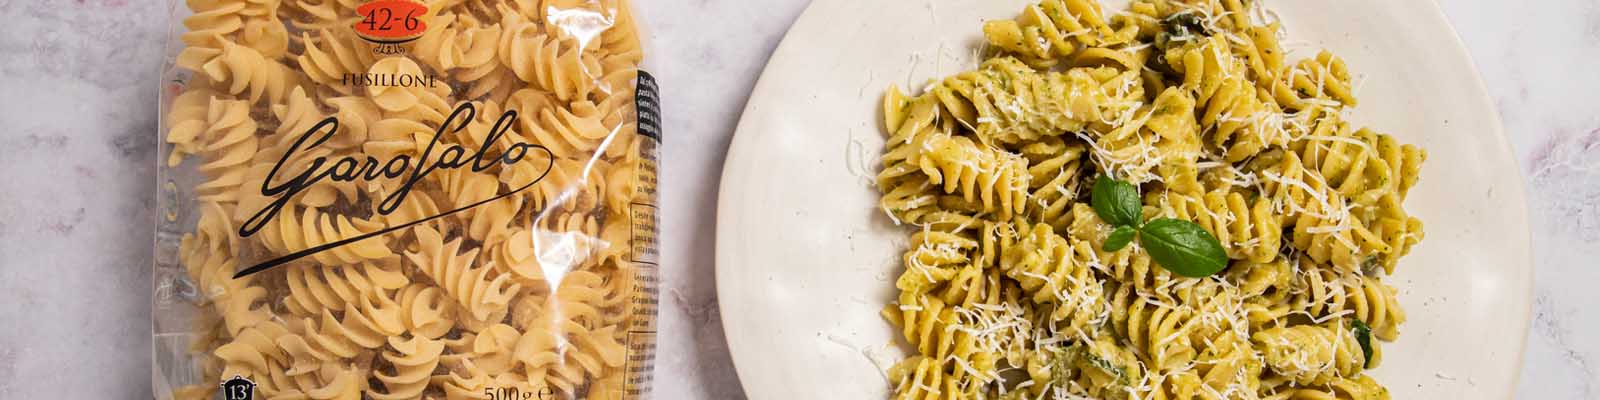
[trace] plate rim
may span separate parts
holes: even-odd
[[[731,287],[733,255],[729,249],[733,240],[727,231],[732,229],[730,219],[740,208],[728,201],[746,187],[738,178],[742,174],[736,163],[742,160],[740,149],[746,147],[754,134],[748,133],[755,123],[750,117],[761,103],[759,94],[768,91],[770,72],[792,56],[795,40],[791,35],[795,27],[810,20],[822,5],[852,0],[816,0],[808,4],[789,27],[769,57],[741,110],[719,176],[713,257],[718,310],[722,320],[722,333],[743,392],[749,397],[749,376],[760,355],[751,351],[734,332],[743,316],[729,312],[734,293]],[[1522,171],[1518,156],[1505,131],[1499,108],[1495,104],[1481,73],[1457,30],[1436,0],[1415,1],[1422,12],[1415,17],[1430,19],[1444,27],[1449,34],[1448,39],[1439,44],[1449,46],[1447,53],[1453,64],[1464,65],[1472,81],[1471,89],[1483,95],[1468,100],[1491,112],[1486,116],[1491,124],[1487,127],[1495,147],[1513,163],[1516,171],[1512,180],[1516,183],[1505,200],[1518,206],[1506,207],[1520,226],[1520,234],[1507,235],[1515,238],[1515,249],[1522,251],[1521,286],[1518,291],[1526,295],[1517,297],[1521,329],[1515,329],[1515,353],[1513,358],[1510,381],[1505,398],[1514,398],[1521,381],[1533,316],[1532,309],[1535,294],[1534,273],[1535,264],[1529,205],[1527,198],[1527,178]],[[1093,0],[1103,4],[1105,0]]]

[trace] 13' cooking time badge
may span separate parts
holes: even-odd
[[[376,0],[367,2],[357,7],[356,11],[361,19],[354,24],[354,31],[360,37],[377,45],[374,51],[381,54],[397,54],[405,51],[398,45],[419,39],[428,30],[428,20],[431,16],[427,5],[413,0]]]
[[[254,400],[255,389],[257,384],[250,380],[239,375],[235,375],[230,379],[223,382],[220,385],[222,389],[223,400]]]

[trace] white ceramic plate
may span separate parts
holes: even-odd
[[[884,141],[877,111],[883,89],[892,83],[919,89],[926,80],[974,67],[982,20],[1014,17],[1027,2],[1019,0],[818,0],[798,19],[771,60],[745,110],[725,166],[719,202],[717,241],[717,284],[725,332],[745,390],[752,399],[885,399],[890,388],[881,371],[902,354],[893,347],[893,331],[877,312],[892,296],[905,234],[874,207],[878,195],[869,183]],[[1530,243],[1521,180],[1494,109],[1463,47],[1434,2],[1371,0],[1324,2],[1305,0],[1268,3],[1285,21],[1291,51],[1302,58],[1325,46],[1345,58],[1352,70],[1364,77],[1353,120],[1424,146],[1430,155],[1406,207],[1425,222],[1427,238],[1404,259],[1392,280],[1409,317],[1398,342],[1385,344],[1383,366],[1373,373],[1400,399],[1503,399],[1513,392],[1529,318],[1531,287]]]

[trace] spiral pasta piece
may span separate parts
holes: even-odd
[[[1425,153],[1413,145],[1400,145],[1391,137],[1364,128],[1352,131],[1335,115],[1327,115],[1318,120],[1311,134],[1293,143],[1289,147],[1307,167],[1315,170],[1325,178],[1328,186],[1346,198],[1352,206],[1351,216],[1370,228],[1371,242],[1365,256],[1392,274],[1395,263],[1421,238],[1416,236],[1421,230],[1421,221],[1409,216],[1401,205],[1414,177],[1407,181],[1403,176],[1415,177],[1417,166],[1425,157]]]
[[[276,343],[279,338],[292,334],[282,324],[272,323],[263,323],[240,331],[231,341],[216,348],[212,353],[225,365],[222,373],[230,376],[237,375],[251,377],[269,375],[271,370],[290,364],[288,356]]]
[[[397,302],[401,309],[401,321],[411,335],[436,339],[448,333],[454,325],[452,318],[456,309],[444,291],[434,286],[417,283],[413,283],[400,290]]]
[[[1343,60],[1324,49],[1313,58],[1302,60],[1293,66],[1288,73],[1283,76],[1284,83],[1297,94],[1301,103],[1335,106],[1356,106],[1356,101],[1352,89],[1352,78]]]
[[[181,39],[187,46],[218,48],[222,39],[243,28],[245,17],[245,10],[254,5],[244,2],[192,0],[187,2],[192,14],[184,19],[184,25],[191,30],[181,35]]]
[[[569,108],[558,107],[541,109],[536,120],[530,114],[525,134],[534,142],[545,144],[556,157],[569,158],[576,155],[594,152],[606,137],[610,136],[612,132],[600,120],[602,116],[594,103],[583,101],[572,103]],[[537,121],[536,125],[530,123]]]
[[[416,41],[415,50],[420,58],[436,71],[450,71],[458,68],[473,69],[496,63],[496,54],[498,50],[501,33],[499,24],[485,26],[472,19],[462,18],[459,24],[455,23],[459,17],[454,14],[443,14],[432,22],[446,28],[431,30]]]
[[[287,209],[278,216],[278,220],[267,223],[261,230],[258,236],[265,247],[281,254],[287,254],[357,237],[381,229],[381,225],[368,220],[354,219],[345,216],[322,213],[314,208],[305,207],[297,214],[292,210]],[[365,239],[312,255],[315,260],[326,265],[337,265],[356,264],[366,260],[381,259],[393,255],[382,235]]]
[[[285,5],[282,11],[294,17],[290,19],[292,25],[301,30],[308,31],[336,27],[340,25],[348,26],[358,19],[356,9],[362,3],[358,0],[284,0]]]
[[[374,399],[385,400],[414,399],[421,395],[428,385],[430,377],[439,363],[445,344],[428,338],[414,337],[408,340],[397,337],[389,337],[389,351],[385,352],[383,357],[391,364],[394,371],[393,375],[378,371],[373,376],[384,385],[386,392],[373,391],[368,394]]]
[[[364,378],[365,372],[354,368],[343,368],[330,365],[321,367],[315,374],[305,374],[293,378],[305,397],[316,400],[360,400],[367,388]]]
[[[219,48],[190,48],[194,51],[185,51],[176,62],[178,66],[202,74],[230,94],[241,95],[248,91],[247,97],[251,102],[280,103],[293,88],[300,85],[298,75],[283,64],[270,58],[256,49],[227,41],[222,41]]]
[[[442,124],[447,116],[451,114],[454,104],[445,98],[452,92],[448,85],[420,84],[414,86],[406,87],[383,85],[369,87],[367,95],[384,113],[385,118],[398,119],[431,124]],[[416,77],[425,76],[419,64],[409,58],[389,57],[374,62],[368,70],[369,74],[380,76],[409,76]]]
[[[1340,378],[1326,385],[1314,386],[1283,385],[1272,394],[1263,397],[1264,400],[1386,400],[1391,399],[1388,390],[1376,382],[1371,376],[1364,375],[1348,379]]]
[[[444,375],[435,375],[432,379],[432,383],[441,388],[444,393],[444,398],[448,400],[463,400],[470,399],[481,400],[485,389],[493,382],[488,373],[476,367],[470,358],[459,358],[455,360],[456,365],[450,367],[450,372]]]
[[[1279,257],[1269,262],[1259,263],[1246,260],[1234,261],[1227,272],[1227,281],[1238,288],[1240,295],[1245,299],[1242,306],[1252,332],[1280,326],[1288,322],[1290,314],[1296,312],[1291,301],[1298,290],[1295,286],[1295,279],[1297,272],[1287,258]]]
[[[934,297],[902,296],[902,301],[914,301],[884,308],[884,315],[901,328],[902,337],[922,355],[935,359],[957,358],[970,363],[950,372],[952,379],[965,379],[969,375],[978,382],[986,382],[995,378],[995,356],[979,350],[973,335],[966,331],[955,329],[958,318],[956,310]]]
[[[1379,218],[1372,226],[1371,231],[1386,247],[1389,251],[1381,253],[1377,258],[1369,258],[1362,260],[1364,264],[1375,263],[1383,268],[1386,274],[1393,274],[1399,259],[1410,252],[1411,247],[1420,242],[1424,236],[1422,221],[1415,217],[1407,216],[1402,218],[1394,217],[1387,217]]]
[[[601,3],[610,14],[611,26],[600,34],[600,51],[606,55],[606,63],[614,65],[637,65],[642,59],[643,53],[637,25],[632,12],[631,0],[608,0]]]
[[[314,82],[326,85],[345,94],[351,93],[351,86],[348,81],[348,75],[363,73],[369,70],[376,61],[369,44],[361,40],[352,33],[341,30],[337,32],[323,28],[314,35],[310,32],[302,32],[300,39],[306,49],[295,59],[302,71]]]
[[[1022,155],[1029,159],[1028,170],[1030,177],[1030,200],[1028,216],[1033,219],[1050,225],[1058,230],[1064,230],[1070,221],[1068,213],[1083,187],[1080,174],[1088,168],[1087,163],[1088,154],[1082,144],[1065,144],[1058,137],[1027,145],[1021,149]]]
[[[924,143],[940,129],[939,111],[934,101],[926,96],[908,100],[897,88],[891,87],[884,100],[883,107],[886,127],[891,133],[886,142],[886,151],[880,159],[882,169],[876,177],[876,186],[884,193],[878,206],[896,222],[923,223],[922,217],[933,209],[937,196],[927,176],[920,173],[920,167],[916,164],[920,159],[920,149],[925,148]],[[945,119],[942,127],[947,133],[951,128]]]
[[[1025,361],[1025,370],[1033,382],[1046,382],[1022,388],[1017,392],[1026,394],[1024,398],[1061,397],[1078,393],[1105,398],[1127,395],[1127,384],[1144,380],[1146,375],[1132,352],[1117,346],[1107,337],[1099,337],[1067,348],[1034,351]]]
[[[243,101],[224,100],[213,98],[208,107],[206,118],[206,127],[201,139],[204,144],[200,151],[205,161],[198,169],[211,179],[195,187],[201,198],[220,202],[233,201],[236,190],[244,180],[246,166],[258,148],[259,142],[256,136],[258,125],[249,114],[249,105]]]
[[[1026,161],[1019,156],[993,148],[986,148],[966,137],[934,136],[928,142],[920,166],[924,174],[928,176],[930,184],[941,185],[945,193],[960,194],[965,202],[979,202],[983,211],[993,213],[1003,219],[1023,212],[1026,202],[1029,176],[1026,169]]]
[[[472,363],[480,372],[492,375],[500,375],[513,370],[516,366],[514,356],[515,344],[521,338],[521,333],[514,327],[504,324],[495,324],[474,335],[463,335],[462,348],[456,350],[454,355],[448,357],[462,363]]]
[[[972,261],[971,252],[979,247],[979,241],[955,233],[930,230],[914,234],[910,240],[917,245],[905,253],[903,257],[906,268],[896,283],[897,289],[918,293],[925,293],[933,289],[935,285],[946,281],[954,274],[953,270]]]
[[[237,259],[228,255],[239,243],[231,238],[229,234],[234,228],[232,221],[228,218],[226,210],[219,204],[212,203],[203,207],[198,223],[198,231],[184,236],[181,240],[179,254],[186,267],[188,275],[192,278],[199,296],[204,300],[218,302],[232,294],[240,293],[255,286],[254,279],[233,279],[231,273],[236,267]],[[251,317],[245,319],[251,323],[266,317],[252,313]]]
[[[623,365],[624,347],[615,339],[615,326],[589,328],[566,314],[565,310],[575,304],[570,301],[558,301],[534,311],[536,315],[529,325],[554,328],[525,331],[514,347],[513,356],[523,367],[529,382],[542,382],[563,393],[572,394],[577,393],[577,384],[589,376],[599,375],[608,369]]]
[[[1360,320],[1370,326],[1375,337],[1384,340],[1395,340],[1399,334],[1398,326],[1406,320],[1404,311],[1396,298],[1397,289],[1373,277],[1356,272],[1345,272],[1323,265],[1308,266],[1302,263],[1301,268],[1309,270],[1301,276],[1301,281],[1297,282],[1299,293],[1292,304],[1295,310],[1317,318],[1333,315],[1347,315],[1351,318]]]
[[[221,48],[223,42],[232,41],[244,44],[271,57],[282,56],[289,42],[287,31],[275,12],[280,4],[278,0],[262,0],[246,2],[239,2],[216,0],[187,0],[187,4],[194,13],[184,19],[183,24],[189,30],[178,37],[187,46],[184,51]]]
[[[277,340],[277,344],[289,355],[293,362],[289,369],[292,376],[297,374],[292,372],[315,370],[325,363],[354,357],[366,349],[375,348],[382,345],[385,339],[381,337],[358,336],[347,330],[331,312],[325,311],[318,317],[290,320],[291,330],[298,334],[281,336]]]
[[[1251,339],[1262,352],[1266,365],[1278,375],[1303,385],[1325,385],[1338,378],[1353,377],[1363,370],[1363,352],[1354,335],[1346,328],[1343,320],[1334,320],[1325,325],[1302,325],[1274,328],[1254,333]]]
[[[1199,385],[1193,385],[1193,398],[1205,398],[1212,393],[1237,393],[1260,387],[1263,370],[1258,351],[1244,334],[1237,330],[1228,330],[1207,339],[1207,347],[1200,353],[1193,370],[1181,374],[1195,376]]]
[[[1224,246],[1230,258],[1250,260],[1259,263],[1271,261],[1279,255],[1282,228],[1268,201],[1258,198],[1253,202],[1247,201],[1243,193],[1222,189],[1208,192],[1200,196],[1188,196],[1174,192],[1164,194],[1150,193],[1158,199],[1146,202],[1157,204],[1163,216],[1195,222],[1213,234]]]
[[[1329,262],[1340,268],[1352,270],[1358,268],[1364,257],[1385,252],[1384,243],[1351,213],[1351,206],[1344,196],[1331,188],[1315,171],[1308,170],[1295,153],[1273,152],[1257,158],[1256,162],[1264,164],[1275,163],[1259,172],[1266,180],[1264,196],[1271,200],[1286,229],[1293,228],[1292,245],[1310,256],[1318,262]]]
[[[362,146],[363,151],[376,157],[385,157],[391,159],[401,156],[418,157],[426,147],[426,143],[432,140],[434,129],[421,122],[400,118],[386,118],[374,122],[370,129],[371,134],[369,138]]]
[[[1229,162],[1239,162],[1271,146],[1283,146],[1289,139],[1288,132],[1279,124],[1273,124],[1284,111],[1268,99],[1263,99],[1249,79],[1245,61],[1232,56],[1229,42],[1220,37],[1213,36],[1186,46],[1169,50],[1166,56],[1170,60],[1181,60],[1172,64],[1173,68],[1184,75],[1183,87],[1195,94],[1199,126],[1210,132],[1210,145],[1222,150],[1222,158]]]
[[[503,65],[511,69],[520,80],[537,86],[552,93],[564,101],[576,101],[586,98],[594,86],[594,80],[600,69],[597,61],[591,56],[586,55],[574,40],[565,39],[545,33],[537,24],[528,21],[515,13],[503,12],[504,16],[500,23],[503,29],[498,54]]]
[[[184,159],[190,155],[197,154],[204,148],[205,144],[201,137],[207,129],[209,111],[212,98],[218,94],[201,84],[192,84],[191,88],[173,99],[172,103],[169,107],[167,117],[168,130],[164,140],[173,147],[166,164],[170,167],[175,167]]]
[[[1142,93],[1137,73],[1109,67],[1071,69],[1064,73],[1051,72],[1040,73],[1013,58],[996,58],[985,62],[979,70],[953,76],[930,88],[930,92],[960,125],[972,130],[987,142],[1017,143],[1084,130],[1090,123],[1114,121],[1141,102]]]
[[[394,262],[366,263],[338,268],[292,268],[285,272],[289,292],[285,304],[291,313],[308,316],[314,314],[313,310],[329,309],[342,312],[347,306],[366,301],[389,302],[384,293],[402,288],[409,284],[409,278],[404,275],[396,258],[390,258]]]
[[[939,359],[923,356],[914,356],[898,362],[888,373],[890,381],[895,387],[891,400],[930,400],[954,398],[975,398],[977,389],[970,387],[962,387],[960,380],[952,376],[946,370],[950,368]]]
[[[504,275],[491,276],[492,266],[473,267],[473,262],[478,250],[461,251],[462,239],[446,242],[442,234],[427,226],[419,226],[413,229],[419,246],[418,251],[405,253],[406,257],[456,301],[476,321],[495,321],[504,317],[511,299],[522,289],[521,285],[510,281],[509,277]]]
[[[988,43],[1029,60],[1030,65],[1045,67],[1051,65],[1056,58],[1070,56],[1083,47],[1118,44],[1133,40],[1138,28],[1134,25],[1113,26],[1113,22],[1104,16],[1098,4],[1091,0],[1045,0],[1024,8],[1020,17],[1015,20],[995,20],[986,22],[982,28]]]
[[[1134,295],[1134,291],[1127,287],[1119,287],[1114,298],[1112,319],[1115,323],[1116,330],[1126,337],[1134,346],[1149,356],[1151,368],[1168,368],[1194,361],[1196,350],[1191,336],[1186,334],[1183,330],[1190,316],[1185,312],[1171,305]]]
[[[1071,322],[1059,328],[1068,331],[1086,329],[1091,321],[1101,317],[1107,310],[1101,283],[1087,264],[1081,263],[1075,256],[1074,243],[1056,234],[1049,225],[1037,224],[1032,226],[1018,225],[1015,239],[1005,241],[1000,270],[1017,282],[1035,303],[1052,305],[1053,309],[1050,315],[1053,320]]]

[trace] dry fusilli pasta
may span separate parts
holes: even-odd
[[[158,364],[158,398],[209,399],[229,377],[251,381],[260,399],[460,399],[509,398],[622,399],[647,392],[649,363],[654,323],[653,213],[655,161],[659,127],[638,122],[642,47],[628,0],[186,0],[192,15],[184,19],[164,118],[165,180],[184,183],[169,187],[173,244],[157,248],[176,269],[162,284],[195,289],[158,300],[158,354],[164,340],[177,337],[190,354],[164,354]]]

